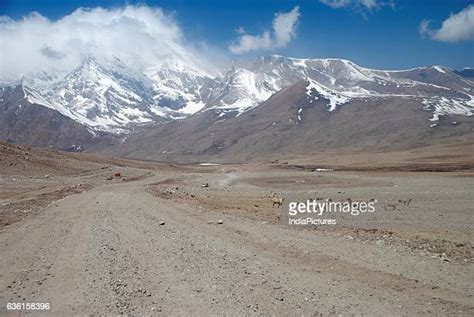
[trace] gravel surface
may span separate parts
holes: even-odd
[[[471,261],[472,217],[467,192],[473,177],[446,177],[443,182],[435,176],[418,177],[342,174],[323,176],[333,179],[331,186],[321,185],[318,194],[328,197],[332,195],[367,197],[377,196],[380,201],[412,196],[418,209],[401,210],[398,216],[382,212],[370,224],[350,221],[334,230],[301,229],[285,225],[276,218],[282,211],[272,210],[266,195],[275,191],[289,197],[302,198],[315,193],[310,190],[316,186],[309,179],[295,189],[291,185],[268,185],[268,180],[258,180],[259,172],[227,167],[213,167],[150,173],[127,182],[100,182],[91,189],[68,196],[45,207],[40,213],[4,227],[0,232],[0,313],[7,313],[5,304],[9,302],[50,302],[51,312],[57,315],[83,314],[244,315],[359,315],[381,316],[457,315],[472,316],[474,312],[474,267]],[[446,241],[456,243],[464,242],[471,254],[447,260],[434,251],[419,249],[405,240],[412,239],[417,227],[422,229],[416,241],[438,241],[446,234]],[[437,193],[443,183],[446,193],[435,197],[459,200],[444,228],[439,219],[420,227],[424,219],[433,219],[432,206],[445,206],[440,201],[429,202],[430,192]],[[307,172],[263,171],[261,175],[297,179],[304,175],[311,178],[315,175]],[[381,232],[362,231],[359,235],[356,230],[378,227],[381,223],[386,224]],[[411,214],[415,222],[397,221]],[[342,188],[340,182],[355,182]],[[384,230],[391,230],[393,238],[386,235]],[[210,187],[200,186],[207,181]]]

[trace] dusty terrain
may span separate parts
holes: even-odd
[[[7,302],[51,303],[51,313],[58,315],[82,314],[279,315],[381,315],[388,316],[451,315],[472,316],[474,312],[473,200],[474,172],[469,166],[454,166],[448,171],[441,167],[438,171],[398,171],[392,167],[380,170],[365,169],[318,172],[309,164],[297,167],[279,162],[271,164],[202,166],[196,165],[178,166],[31,149],[1,144],[0,231],[0,314],[17,314],[6,310]],[[336,226],[287,226],[282,218],[289,202],[317,198],[339,200],[377,200],[375,213],[357,216],[338,215]],[[275,194],[286,198],[282,208],[273,208],[271,197]],[[410,200],[409,206],[399,202]]]

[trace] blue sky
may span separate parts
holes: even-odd
[[[203,41],[234,58],[247,58],[255,55],[276,54],[306,58],[320,58],[333,57],[349,59],[363,66],[387,69],[396,69],[427,65],[443,65],[455,68],[474,66],[474,43],[472,35],[458,41],[438,40],[443,37],[434,34],[451,15],[458,13],[474,3],[468,0],[393,0],[393,5],[384,5],[388,2],[379,0],[380,6],[369,8],[361,4],[353,4],[358,0],[315,0],[295,1],[291,0],[191,1],[180,0],[170,1],[66,1],[0,0],[0,15],[5,15],[17,20],[35,10],[53,21],[69,14],[79,7],[95,7],[99,6],[107,8],[139,3],[162,8],[167,14],[171,14],[181,29],[186,40],[196,42]],[[292,38],[283,45],[270,45],[269,49],[252,50],[243,54],[234,54],[229,51],[229,46],[236,43],[241,35],[236,31],[240,27],[244,28],[247,35],[258,35],[272,30],[272,22],[276,13],[289,12],[299,6],[299,16]],[[422,37],[419,31],[420,25],[425,20],[430,20],[429,29]]]

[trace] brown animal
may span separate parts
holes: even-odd
[[[398,210],[398,205],[400,204],[396,203],[386,203],[384,207],[385,211],[389,210],[390,208],[393,211]]]
[[[283,203],[283,197],[278,197],[274,196],[273,198],[272,196],[272,208],[276,206],[275,205],[279,208],[280,207],[282,207]]]

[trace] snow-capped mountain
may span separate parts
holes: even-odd
[[[154,103],[167,110],[163,115],[175,119],[179,119],[195,113],[203,108],[207,100],[212,88],[216,84],[215,76],[197,67],[191,67],[177,60],[169,59],[161,64],[146,71],[147,78],[150,78],[154,85]]]
[[[50,108],[37,105],[47,103],[44,99],[35,92],[30,89],[20,84],[12,87],[4,87],[0,88],[0,139],[6,141],[45,147],[51,146],[56,148],[70,150],[74,148],[77,150],[83,149],[85,144],[89,150],[95,148],[102,148],[113,143],[115,138],[111,135],[97,131],[91,132],[90,128],[62,114],[58,111]]]
[[[433,114],[427,124],[434,127],[441,116],[450,115],[472,116],[474,112],[474,84],[471,77],[462,74],[469,74],[469,70],[460,72],[441,66],[423,67],[399,71],[387,71],[364,68],[350,61],[341,59],[298,59],[274,55],[262,57],[246,62],[236,63],[223,77],[217,71],[206,69],[200,60],[177,47],[176,54],[163,56],[161,63],[145,69],[137,69],[132,61],[115,58],[111,60],[98,60],[88,56],[78,67],[64,73],[50,70],[24,76],[20,83],[29,102],[51,108],[85,126],[93,133],[100,131],[112,133],[123,133],[131,130],[138,125],[149,125],[186,118],[197,113],[215,111],[219,116],[237,116],[258,106],[278,92],[300,81],[306,81],[306,93],[304,97],[312,100],[325,99],[328,112],[333,112],[340,106],[355,100],[380,100],[393,97],[415,100],[422,105],[424,110]]]
[[[103,60],[97,60],[89,56],[77,67],[67,73],[59,73],[52,71],[30,74],[22,78],[21,83],[27,93],[27,97],[31,102],[56,110],[62,114],[94,130],[105,131],[113,133],[125,132],[136,125],[154,123],[163,121],[183,118],[198,111],[202,108],[212,86],[215,82],[211,74],[193,65],[185,64],[182,60],[169,58],[161,64],[142,71],[135,70],[132,66],[117,58],[111,61]]]
[[[216,87],[210,97],[207,108],[225,113],[233,113],[240,114],[255,107],[283,88],[305,79],[308,84],[308,91],[314,90],[328,99],[328,111],[334,111],[337,105],[343,104],[355,98],[383,98],[395,96],[403,98],[416,98],[425,105],[425,109],[433,113],[432,121],[436,121],[440,115],[455,114],[470,116],[474,113],[474,82],[460,76],[449,68],[438,66],[418,68],[400,71],[391,71],[375,70],[361,67],[348,60],[338,59],[298,59],[272,55],[259,58],[254,61],[233,68]]]
[[[472,151],[472,138],[474,134],[474,117],[452,114],[440,117],[436,124],[430,121],[433,115],[431,110],[426,110],[420,100],[395,96],[375,97],[348,97],[334,90],[329,89],[313,80],[305,79],[282,89],[257,106],[234,115],[221,109],[203,110],[184,120],[178,120],[130,134],[124,142],[105,149],[106,153],[128,157],[163,161],[184,162],[244,162],[252,160],[267,161],[300,157],[311,157],[325,152],[334,153],[389,153],[393,151],[419,149],[428,146],[469,144]]]
[[[29,101],[54,109],[78,122],[94,129],[118,132],[131,123],[141,123],[150,122],[157,117],[153,112],[153,84],[144,76],[130,71],[117,62],[107,67],[100,64],[92,58],[88,58],[81,65],[65,75],[61,80],[45,81],[40,82],[34,77],[29,76],[23,79],[23,84],[29,93]]]

